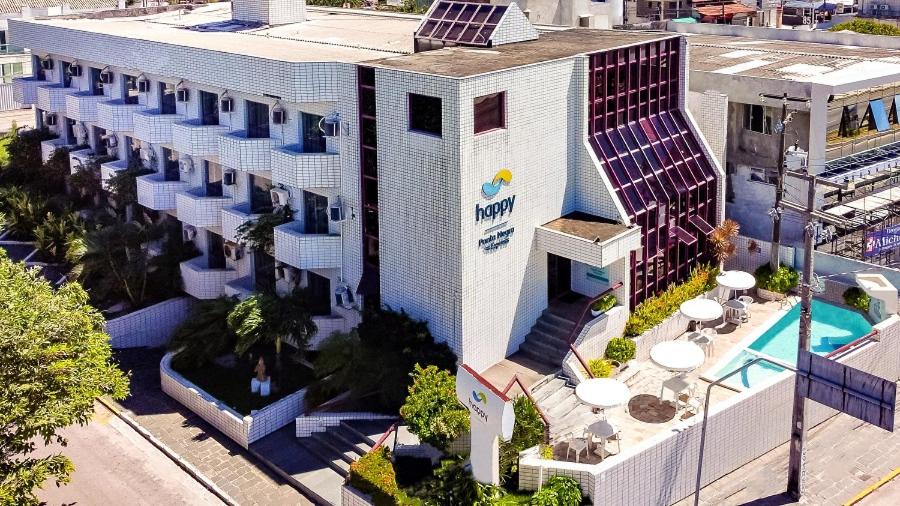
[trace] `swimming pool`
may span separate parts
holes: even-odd
[[[773,358],[782,362],[795,365],[797,361],[797,348],[799,336],[799,325],[800,307],[798,303],[755,339],[751,336],[752,341],[731,357],[726,357],[711,369],[712,373],[703,374],[706,379],[715,380],[736,369],[741,365],[759,356]],[[872,330],[872,326],[862,314],[830,303],[814,299],[812,303],[812,325],[811,350],[815,353],[824,355],[867,334]],[[782,372],[784,368],[763,362],[752,366],[726,380],[723,384],[736,389],[746,389],[758,384],[762,381]]]

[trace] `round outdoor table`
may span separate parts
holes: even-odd
[[[619,406],[628,402],[631,396],[629,388],[623,383],[614,379],[608,378],[592,378],[581,382],[576,388],[576,397],[582,402],[592,407],[602,410]]]
[[[691,321],[696,321],[700,323],[717,320],[723,316],[723,310],[720,304],[714,300],[708,299],[691,299],[681,304],[680,308],[680,312]]]
[[[679,373],[686,373],[691,371],[702,365],[705,359],[705,355],[702,349],[696,344],[689,341],[678,340],[676,341],[666,341],[655,345],[651,348],[650,353],[651,360],[662,368]]]
[[[755,287],[756,282],[755,278],[750,274],[743,271],[735,270],[733,271],[724,271],[715,278],[719,286],[727,290],[742,291]]]

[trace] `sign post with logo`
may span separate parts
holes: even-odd
[[[515,419],[513,404],[509,399],[468,366],[461,363],[456,376],[456,389],[458,400],[470,411],[471,441],[470,460],[474,479],[480,483],[499,484],[499,451],[498,436],[507,442],[512,436]]]

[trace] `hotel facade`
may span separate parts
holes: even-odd
[[[359,308],[378,303],[427,321],[433,334],[476,370],[483,370],[523,347],[548,304],[571,293],[592,297],[609,290],[628,308],[688,275],[693,266],[711,260],[707,236],[724,215],[724,175],[685,107],[687,45],[682,35],[578,29],[538,33],[517,6],[436,1],[424,17],[307,8],[301,1],[236,0],[231,4],[112,19],[45,19],[8,21],[12,42],[32,50],[35,75],[15,82],[17,97],[35,107],[37,121],[60,135],[44,145],[46,156],[59,146],[88,146],[70,153],[74,158],[110,153],[117,158],[101,165],[104,179],[136,162],[157,171],[138,179],[138,202],[152,219],[178,220],[202,255],[181,264],[185,293],[200,299],[303,286],[312,290],[319,339],[359,323]],[[293,220],[275,229],[273,255],[238,245],[237,227],[283,205],[293,209]]]

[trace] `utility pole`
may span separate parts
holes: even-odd
[[[807,203],[805,207],[788,201],[782,202],[783,207],[798,214],[806,221],[804,241],[804,260],[802,280],[800,285],[801,305],[799,328],[798,350],[810,351],[811,327],[812,285],[814,274],[814,253],[816,230],[816,220],[842,226],[846,225],[842,218],[816,210],[816,190],[818,185],[842,188],[847,186],[827,181],[819,180],[817,177],[800,172],[790,171],[786,175],[806,180],[808,185]],[[788,480],[787,491],[794,500],[799,500],[802,494],[803,486],[802,480],[805,457],[805,445],[807,434],[805,415],[806,399],[799,390],[800,384],[798,375],[795,381],[795,389],[791,428],[791,438],[789,451]]]
[[[780,265],[780,240],[782,205],[784,193],[786,135],[786,128],[791,119],[792,114],[788,114],[788,103],[793,102],[809,104],[809,99],[802,97],[791,97],[785,92],[781,96],[760,93],[759,97],[763,101],[770,99],[781,100],[782,104],[781,120],[775,127],[779,134],[779,145],[775,199],[774,207],[770,213],[773,220],[772,238],[770,248],[770,267],[773,272],[777,271]]]

